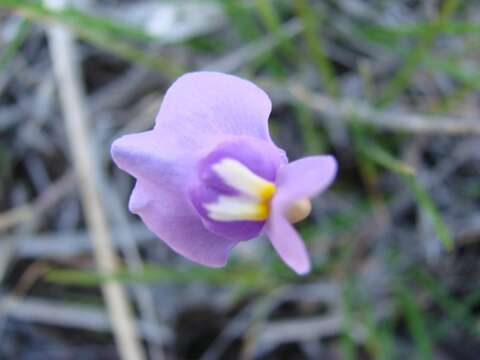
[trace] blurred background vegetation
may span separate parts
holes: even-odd
[[[479,359],[480,355],[480,97],[480,1],[441,0],[296,0],[138,1],[116,0],[39,1],[0,0],[0,359],[112,359],[122,357],[100,288],[108,280],[126,286],[146,357],[156,359]],[[333,188],[316,200],[313,215],[299,226],[311,252],[314,269],[307,277],[298,277],[281,263],[266,239],[255,239],[236,248],[226,269],[212,270],[197,266],[172,253],[126,210],[132,179],[113,166],[108,155],[111,141],[122,134],[151,128],[164,91],[183,72],[203,69],[234,73],[251,80],[269,92],[274,105],[270,125],[274,139],[294,159],[312,153],[332,153],[339,159],[340,173]],[[93,236],[81,200],[82,181],[78,181],[73,170],[72,135],[64,125],[71,109],[62,108],[58,96],[69,92],[69,85],[55,78],[55,64],[64,57],[69,58],[88,119],[88,150],[94,152],[94,171],[83,174],[102,189],[96,193],[111,238],[121,260],[114,274],[96,271],[91,241]],[[75,45],[63,50],[54,47],[55,31],[74,35]]]

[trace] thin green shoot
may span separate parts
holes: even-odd
[[[334,97],[338,96],[339,92],[339,88],[337,84],[333,67],[328,57],[321,37],[321,33],[318,24],[322,25],[321,15],[315,13],[315,9],[309,5],[309,0],[295,0],[294,3],[298,14],[304,25],[304,34],[310,55],[316,64],[318,71],[324,83],[326,89],[329,94]]]

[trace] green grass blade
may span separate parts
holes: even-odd
[[[245,5],[243,1],[233,0],[218,0],[218,2],[223,8],[228,17],[232,24],[237,30],[241,37],[247,40],[253,40],[261,36],[260,30],[252,15]]]
[[[296,58],[296,52],[295,47],[288,37],[285,36],[282,30],[280,18],[276,8],[272,4],[270,0],[254,0],[254,4],[258,14],[262,22],[268,31],[278,37],[280,41],[279,47],[287,58],[292,59]]]
[[[393,79],[389,83],[382,93],[383,93],[378,102],[378,106],[383,106],[389,103],[393,99],[395,98],[407,87],[410,80],[417,67],[426,55],[434,40],[437,34],[440,30],[444,21],[448,19],[454,12],[460,4],[460,0],[447,0],[443,5],[437,18],[432,22],[431,26],[427,27],[425,32],[421,34],[420,39],[416,47],[410,51],[405,59],[402,67],[397,72]]]
[[[366,331],[366,346],[367,350],[371,355],[371,359],[387,359],[394,358],[393,336],[394,337],[392,326],[390,321],[386,321],[382,322],[378,319],[375,316],[373,305],[369,300],[357,292],[355,295],[356,304],[362,317],[362,324]]]
[[[418,203],[418,204],[425,212],[432,222],[438,237],[445,247],[450,251],[453,247],[454,243],[449,231],[439,211],[428,193],[423,186],[418,180],[416,176],[413,168],[399,160],[395,159],[391,154],[380,146],[372,142],[363,141],[361,146],[359,148],[363,153],[378,164],[401,175]]]
[[[437,34],[446,35],[455,35],[474,34],[480,32],[480,22],[468,21],[462,21],[450,19],[445,19],[439,24],[422,22],[414,24],[391,26],[387,26],[375,24],[362,24],[358,26],[359,34],[364,38],[375,43],[386,46],[390,48],[394,48],[400,40],[409,37],[417,37],[425,36],[430,31],[432,27],[436,27]]]
[[[419,205],[425,212],[430,219],[440,240],[443,244],[447,250],[453,250],[454,242],[450,234],[450,232],[443,219],[439,211],[428,193],[421,183],[413,176],[408,176],[404,175],[404,179],[407,184],[412,192]]]
[[[211,269],[198,266],[187,268],[178,269],[173,267],[147,264],[142,271],[136,272],[131,272],[125,269],[105,277],[95,271],[83,270],[76,270],[54,269],[50,270],[46,277],[48,281],[61,284],[84,286],[95,286],[100,284],[105,281],[112,279],[127,283],[150,282],[166,281],[180,283],[189,283],[192,281],[198,281],[218,285],[226,285],[231,284],[243,286],[248,286],[256,288],[267,288],[276,282],[271,277],[271,276],[254,267],[247,268],[236,266],[230,266],[226,268],[221,272]]]
[[[71,27],[82,27],[114,37],[128,38],[133,40],[144,41],[149,41],[155,38],[143,30],[129,25],[106,18],[89,14],[74,7],[68,6],[62,9],[54,10],[42,5],[40,2],[32,1],[0,0],[0,5],[8,8],[28,18],[36,17],[46,21],[55,21]]]
[[[117,40],[103,34],[86,30],[77,29],[76,34],[78,37],[100,48],[108,51],[118,56],[119,57],[134,63],[137,63],[163,74],[173,80],[185,72],[181,65],[175,64],[165,59],[151,55],[145,49],[139,48],[127,42]]]
[[[28,35],[31,25],[29,21],[25,19],[22,19],[19,25],[15,34],[11,40],[6,46],[3,50],[0,56],[0,73],[4,71],[15,55],[21,46]]]
[[[303,104],[299,103],[295,105],[296,117],[298,120],[302,137],[302,142],[305,146],[307,154],[317,154],[324,153],[326,149],[325,143],[325,139],[321,135],[315,127],[315,122],[313,118],[314,114],[312,110]]]
[[[353,279],[349,279],[345,282],[342,294],[342,300],[341,304],[342,316],[342,326],[340,342],[340,347],[343,357],[342,355],[342,359],[353,360],[357,358],[356,345],[351,335],[355,326],[354,315],[354,296],[353,294],[354,290]]]
[[[116,36],[113,36],[110,31],[112,28],[108,31],[95,25],[91,26],[90,22],[84,23],[85,18],[72,22],[65,22],[65,18],[61,16],[57,17],[57,12],[53,12],[42,7],[35,3],[27,2],[18,4],[10,0],[0,0],[0,5],[7,5],[10,9],[19,10],[20,14],[32,20],[44,22],[53,21],[67,26],[80,38],[100,48],[110,52],[122,58],[131,62],[140,64],[163,74],[172,79],[177,77],[185,71],[179,66],[159,57],[151,55],[145,50],[134,45],[130,42]]]
[[[260,38],[262,34],[258,23],[255,21],[251,7],[247,7],[244,2],[236,0],[217,0],[222,6],[229,19],[235,27],[242,38],[248,41],[254,41]],[[273,75],[280,78],[285,76],[285,70],[279,59],[274,56],[273,51],[269,51],[256,59],[250,66],[250,68],[256,68],[265,65],[271,73]]]
[[[319,15],[315,13],[314,8],[310,6],[308,0],[295,0],[294,4],[295,4],[297,12],[304,25],[304,34],[310,54],[317,67],[319,73],[325,85],[326,90],[331,96],[336,97],[339,92],[339,88],[335,78],[333,67],[327,55],[319,32],[316,25],[322,22]]]
[[[452,296],[448,292],[438,281],[425,271],[422,269],[418,269],[412,273],[412,278],[416,281],[422,284],[431,295],[432,300],[437,303],[447,314],[450,320],[463,325],[475,336],[479,336],[480,335],[475,327],[474,315],[470,313],[468,304],[458,301]]]
[[[396,291],[396,299],[399,307],[405,316],[407,327],[416,347],[420,359],[424,360],[433,359],[433,344],[425,319],[423,311],[420,306],[416,303],[415,298],[411,291],[409,290],[401,284],[397,284]]]
[[[379,145],[371,141],[368,141],[363,139],[359,145],[360,151],[373,160],[378,164],[385,168],[402,175],[409,176],[415,175],[415,169],[409,165],[402,161],[397,159]]]
[[[453,78],[466,84],[470,86],[474,89],[480,89],[480,72],[477,71],[477,69],[466,69],[461,65],[460,59],[465,57],[461,55],[457,57],[447,58],[440,58],[432,56],[428,56],[424,59],[424,63],[427,68],[449,75]]]

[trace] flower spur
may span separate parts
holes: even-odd
[[[139,215],[148,228],[176,252],[194,261],[207,266],[218,267],[225,265],[230,251],[238,242],[254,238],[261,234],[267,235],[278,254],[298,274],[308,273],[310,266],[309,256],[304,244],[292,224],[308,216],[311,208],[309,199],[323,191],[332,183],[337,170],[337,163],[331,155],[312,156],[288,163],[285,153],[274,144],[269,135],[268,123],[272,103],[265,92],[249,81],[230,75],[212,72],[196,72],[182,75],[167,91],[152,130],[119,138],[112,145],[112,158],[118,166],[136,178],[136,183],[129,201],[129,211]]]

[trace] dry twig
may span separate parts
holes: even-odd
[[[45,213],[49,209],[58,203],[58,201],[72,189],[74,184],[73,172],[68,172],[61,177],[61,178],[51,185],[36,199],[30,204],[22,205],[16,208],[7,211],[7,212],[0,214],[0,232],[5,231],[21,223],[31,221]]]
[[[10,296],[3,299],[0,305],[0,311],[13,318],[20,320],[55,326],[67,327],[100,332],[104,332],[112,330],[111,322],[107,313],[98,307],[82,305],[68,305],[62,302],[58,302],[35,298],[22,299],[14,296]],[[170,330],[165,327],[158,329],[156,325],[146,321],[138,322],[138,327],[142,336],[150,341],[160,344],[172,336]]]
[[[345,122],[355,122],[375,126],[376,128],[420,134],[468,135],[480,136],[480,121],[477,119],[468,119],[456,117],[425,115],[421,114],[402,112],[390,109],[376,109],[366,103],[357,100],[344,98],[337,100],[325,95],[312,92],[302,85],[298,83],[277,84],[271,81],[258,81],[273,94],[280,96],[287,94],[291,97],[321,114],[331,118],[339,119]]]
[[[82,88],[79,76],[79,69],[75,60],[75,44],[70,32],[65,28],[59,25],[50,27],[49,37],[51,56],[55,73],[65,120],[66,130],[71,146],[72,156],[79,181],[87,224],[92,235],[91,239],[94,246],[94,251],[98,269],[104,275],[114,273],[118,270],[118,261],[112,244],[107,222],[99,195],[100,187],[96,177],[99,174],[88,133],[87,124],[87,116],[84,105]],[[102,287],[120,355],[125,360],[139,360],[145,358],[142,346],[138,340],[132,314],[129,307],[127,293],[121,284],[112,279],[103,283]],[[65,6],[65,1],[53,1],[45,0],[46,5]]]

